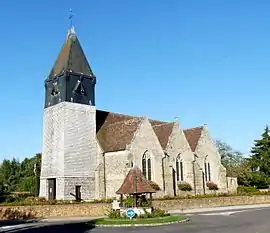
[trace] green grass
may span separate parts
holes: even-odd
[[[185,217],[180,215],[175,215],[177,216],[170,216],[155,218],[140,218],[129,220],[131,219],[107,219],[109,218],[99,219],[95,220],[95,224],[98,225],[124,225],[143,224],[147,224],[162,223],[177,222],[185,219]]]

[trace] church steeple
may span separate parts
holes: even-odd
[[[45,82],[46,93],[45,108],[56,104],[63,101],[70,102],[74,102],[78,103],[85,104],[95,105],[95,87],[96,79],[84,53],[77,36],[73,25],[71,25],[67,35],[66,39],[50,73],[48,77]]]
[[[78,38],[75,32],[75,30],[73,26],[68,30],[68,33],[65,42],[58,56],[50,73],[49,78],[50,79],[66,71],[71,71],[77,73],[81,73],[85,75],[92,76],[93,76],[93,73],[90,67],[86,57],[83,51]]]

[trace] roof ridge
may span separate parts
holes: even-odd
[[[173,124],[176,122],[162,122],[164,123],[154,125],[151,127],[154,127],[152,128],[157,127],[169,124]]]
[[[196,127],[195,127],[183,129],[184,131],[189,130],[202,128],[205,126],[198,126]]]
[[[135,118],[134,116],[134,118],[122,120],[120,121],[118,121],[111,123],[108,124],[108,127],[111,126],[122,123],[130,121],[138,121],[142,120],[142,117],[137,117]]]

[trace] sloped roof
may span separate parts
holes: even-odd
[[[185,128],[184,133],[189,144],[192,151],[194,152],[196,149],[199,139],[200,139],[203,128],[203,126],[199,127],[198,127],[186,129]]]
[[[157,124],[152,126],[154,131],[157,136],[163,150],[165,150],[167,146],[169,139],[170,135],[171,135],[174,124],[173,122],[169,122],[171,123],[167,123]]]
[[[97,138],[104,152],[108,152],[125,150],[126,146],[130,143],[142,119],[143,118],[137,117],[133,117],[126,115],[97,110],[96,121],[97,123],[96,128],[97,134]]]
[[[130,143],[137,128],[143,117],[132,116],[123,114],[115,113],[100,110],[96,110],[96,127],[97,137],[102,148],[105,152],[109,152],[123,150],[125,149],[126,145]],[[166,122],[154,120],[149,119],[155,133],[163,149],[165,150],[168,143],[169,137],[171,135],[174,124],[173,122]]]
[[[151,193],[155,193],[156,191],[151,186],[150,182],[146,180],[142,173],[142,171],[137,167],[131,168],[125,179],[123,183],[119,189],[116,193],[117,194],[132,194]]]
[[[61,49],[61,50],[58,56],[50,73],[49,78],[50,79],[54,77],[54,75],[58,75],[65,71],[69,71],[71,70],[74,72],[78,73],[82,73],[85,75],[93,76],[93,73],[90,67],[86,57],[83,51],[78,38],[74,31],[69,31],[69,32],[65,42]]]

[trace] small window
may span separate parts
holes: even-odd
[[[176,161],[176,177],[178,182],[181,181],[185,180],[184,179],[183,168],[183,162],[179,155],[178,154]]]
[[[152,167],[150,155],[148,151],[146,151],[142,157],[142,172],[143,174],[146,179],[151,180],[152,178],[152,169],[151,169]]]
[[[211,181],[211,168],[210,164],[206,158],[204,164],[205,179],[207,181]]]

